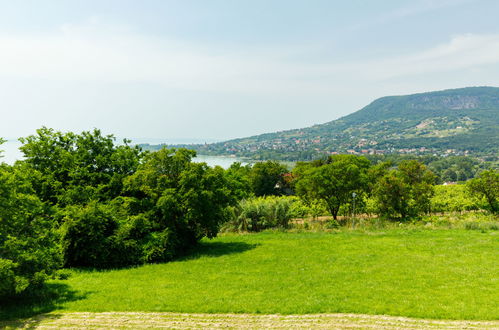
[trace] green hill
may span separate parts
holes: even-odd
[[[399,96],[392,96],[380,98],[358,111],[336,120],[306,128],[265,134],[205,145],[189,145],[201,154],[230,155],[260,159],[305,160],[332,153],[384,154],[390,153],[466,155],[464,154],[496,156],[499,152],[499,88],[489,87],[470,87],[466,88]]]

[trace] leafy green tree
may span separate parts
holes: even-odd
[[[122,145],[116,146],[113,135],[103,136],[97,128],[91,132],[83,132],[79,134],[58,132],[44,127],[36,131],[38,134],[19,139],[23,144],[20,148],[25,157],[24,164],[42,174],[34,184],[38,195],[42,200],[61,206],[77,204],[85,204],[92,200],[108,201],[119,195],[122,189],[123,178],[135,172],[140,162],[142,155],[139,147],[132,147],[127,144],[131,141],[124,140]]]
[[[370,166],[370,161],[363,157],[351,155],[336,155],[331,157],[324,163],[320,162],[304,163],[300,164],[292,173],[296,175],[295,184],[295,189],[297,194],[306,201],[321,200],[325,202],[332,216],[336,220],[341,206],[352,201],[352,194],[355,193],[359,201],[368,190],[368,170]]]
[[[393,218],[398,217],[404,218],[417,216],[422,213],[430,211],[431,199],[434,193],[434,189],[435,175],[424,165],[415,160],[408,160],[400,163],[397,169],[391,170],[378,181],[374,189],[374,194],[378,207],[378,214]]]
[[[196,243],[203,237],[216,237],[220,226],[225,220],[225,208],[233,202],[232,195],[223,169],[219,167],[211,168],[204,163],[194,163],[190,161],[195,155],[194,151],[183,149],[163,149],[157,152],[147,155],[145,161],[136,172],[125,180],[125,186],[127,198],[127,207],[132,218],[139,219],[150,229],[147,233],[142,233],[143,261],[150,262],[170,260],[174,256],[184,252],[186,248]]]
[[[51,220],[47,215],[46,207],[34,193],[27,174],[21,170],[4,164],[0,166],[0,297],[14,295],[40,285],[61,266],[60,249],[57,243],[57,236]]]
[[[393,162],[389,161],[383,161],[371,166],[368,171],[368,195],[371,196],[375,188],[377,182],[384,176],[388,173],[390,169],[393,165]]]
[[[485,198],[487,202],[488,206],[493,213],[499,213],[499,171],[495,170],[487,170],[480,173],[478,177],[468,181],[467,186],[470,192],[475,195],[481,198]]]
[[[252,190],[250,178],[250,174],[252,169],[251,165],[247,165],[243,166],[240,162],[234,162],[225,172],[227,181],[228,181],[231,191],[237,201],[247,198],[252,194]]]
[[[452,156],[450,157],[442,158],[438,158],[428,163],[428,167],[435,173],[437,177],[437,181],[440,183],[450,181],[465,181],[469,179],[474,177],[478,170],[481,163],[476,159],[470,157],[460,156]]]
[[[287,167],[275,161],[268,161],[264,162],[258,162],[254,164],[249,174],[250,182],[253,192],[257,196],[282,195],[284,191],[285,181],[283,177],[288,171]]]
[[[454,185],[441,185],[435,186],[435,194],[432,198],[431,202],[432,204],[431,208],[432,212],[460,212],[473,210],[477,210],[480,208],[477,199],[470,196],[469,191],[465,185],[459,184]]]

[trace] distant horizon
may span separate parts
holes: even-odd
[[[194,144],[215,143],[227,141],[236,139],[250,137],[248,136],[237,136],[222,138],[205,138],[201,137],[195,138],[183,137],[179,138],[165,137],[122,137],[110,132],[105,132],[105,130],[101,128],[94,128],[99,129],[106,135],[113,135],[115,139],[118,143],[124,139],[132,140],[132,144]],[[362,107],[340,117],[323,122],[307,126],[285,128],[281,130],[274,130],[252,135],[253,136],[269,133],[277,133],[285,131],[306,128],[315,125],[319,125],[339,119],[352,114],[364,108],[364,107],[381,98],[403,96],[413,95],[437,92],[441,92],[471,88],[499,88],[498,86],[483,85],[481,86],[468,86],[452,88],[447,88],[436,90],[431,90],[410,94],[405,94],[387,95],[379,96],[367,103]],[[26,137],[30,135],[36,134],[36,129],[32,133],[16,138],[0,136],[2,138],[8,142],[18,142],[18,138]],[[67,132],[70,130],[61,130],[53,127],[49,127],[57,131]],[[95,129],[93,128],[81,131],[89,131]],[[75,131],[75,133],[80,133],[80,131]]]

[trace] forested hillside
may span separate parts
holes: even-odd
[[[265,134],[206,145],[190,145],[189,148],[197,150],[201,154],[234,155],[259,159],[307,160],[319,157],[325,154],[343,153],[362,154],[387,154],[392,153],[415,154],[462,155],[496,156],[499,150],[499,88],[491,87],[471,87],[402,96],[392,96],[379,98],[359,111],[327,123],[306,128]]]

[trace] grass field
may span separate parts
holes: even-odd
[[[476,320],[499,320],[499,231],[392,229],[386,231],[348,231],[313,233],[266,232],[257,234],[227,235],[211,240],[206,240],[188,257],[171,263],[147,265],[141,267],[107,271],[73,270],[69,280],[50,281],[47,292],[30,300],[8,302],[0,306],[0,319],[28,317],[45,312],[143,312],[220,313],[283,314],[344,313],[377,314],[435,319]]]

